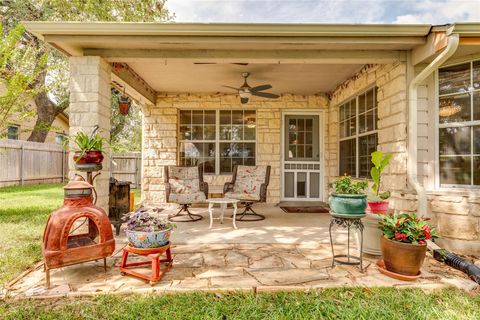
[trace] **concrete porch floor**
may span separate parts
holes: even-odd
[[[223,225],[215,219],[213,229],[208,229],[209,222],[207,208],[193,208],[192,212],[202,214],[205,218],[199,222],[179,223],[171,238],[174,262],[173,266],[157,284],[150,286],[146,281],[128,276],[122,276],[118,269],[126,240],[122,232],[116,239],[116,249],[114,255],[107,259],[107,273],[103,272],[103,261],[91,262],[54,270],[51,277],[52,285],[51,289],[45,289],[45,280],[42,265],[37,265],[36,269],[22,277],[14,284],[5,290],[6,295],[13,298],[51,298],[65,296],[82,296],[106,293],[119,294],[157,292],[173,292],[199,290],[209,291],[251,290],[256,292],[276,290],[306,290],[332,287],[353,286],[372,286],[415,287],[431,290],[451,286],[455,286],[470,291],[477,288],[476,283],[470,280],[462,273],[446,266],[428,256],[422,269],[422,276],[418,281],[408,282],[392,279],[380,273],[375,264],[377,257],[364,255],[364,271],[362,272],[355,266],[332,266],[331,251],[328,234],[329,214],[287,214],[277,207],[264,205],[255,207],[258,212],[266,215],[267,219],[260,222],[237,222],[238,229],[234,230],[231,225],[231,220],[225,220]],[[335,241],[342,242],[346,240],[345,233],[339,232]],[[170,207],[161,214],[173,213],[176,209]],[[343,246],[337,245],[335,250],[341,250]],[[148,273],[148,269],[138,269]]]

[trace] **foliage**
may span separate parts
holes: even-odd
[[[89,136],[85,133],[81,131],[78,132],[74,135],[64,140],[64,148],[66,148],[71,140],[75,143],[77,150],[81,152],[79,156],[77,161],[81,159],[86,151],[97,151],[104,152],[103,144],[108,142],[105,138],[101,137],[97,131],[99,126],[97,125]]]
[[[376,151],[371,154],[371,161],[374,166],[370,169],[370,174],[374,182],[372,186],[372,190],[374,191],[375,195],[371,200],[377,202],[388,199],[390,196],[390,192],[388,191],[380,193],[381,183],[381,175],[386,166],[387,166],[392,158],[391,154],[384,154],[380,151]]]
[[[372,287],[348,288],[338,288],[284,292],[253,293],[249,292],[203,292],[168,294],[152,294],[121,296],[117,295],[101,295],[91,298],[40,299],[8,300],[0,303],[0,314],[4,313],[4,320],[51,319],[143,319],[147,320],[160,319],[246,319],[250,320],[271,319],[321,319],[330,320],[334,319],[355,320],[367,319],[376,320],[415,320],[424,319],[447,320],[467,320],[480,319],[480,295],[468,293],[460,289],[455,288],[432,290],[405,288],[399,289],[391,286],[380,288]]]
[[[27,268],[32,266],[42,258],[41,249],[41,238],[49,213],[57,209],[63,202],[63,184],[43,184],[39,185],[20,186],[0,188],[0,287],[4,283],[12,279]],[[136,202],[140,200],[140,189],[134,189]],[[0,319],[4,319],[0,310]]]
[[[427,239],[438,238],[435,228],[429,226],[427,222],[430,219],[424,218],[417,218],[415,213],[394,213],[383,216],[383,219],[380,223],[380,228],[383,232],[384,237],[391,240],[400,242],[416,244],[425,244]]]
[[[110,143],[113,152],[141,151],[142,139],[142,124],[141,111],[139,106],[132,102],[129,113],[127,116],[120,114],[118,104],[118,100],[122,95],[117,89],[112,89],[111,102],[112,109],[111,110],[111,127],[110,134],[111,138]]]
[[[332,184],[336,194],[364,194],[366,189],[368,188],[368,182],[365,180],[358,181],[354,181],[350,176],[346,175],[343,176],[338,178]]]
[[[158,213],[163,210],[159,208],[148,209],[142,206],[135,211],[128,213],[123,216],[123,220],[127,222],[127,230],[138,231],[150,232],[157,231],[166,230],[177,227],[176,225],[163,218],[153,216],[153,214]]]
[[[44,88],[40,86],[36,86],[36,78],[47,68],[47,54],[43,54],[38,56],[36,51],[29,46],[22,45],[21,39],[24,32],[24,28],[20,24],[5,34],[2,26],[0,24],[0,35],[2,36],[0,40],[0,139],[5,137],[9,126],[13,124],[17,124],[25,119],[33,116],[34,112],[27,107],[28,101]]]
[[[143,22],[168,21],[174,17],[165,7],[166,0],[31,0],[9,0],[0,2],[2,24],[7,31],[15,29],[21,21],[110,21]],[[68,59],[56,50],[47,46],[28,32],[24,32],[21,36],[22,49],[28,48],[37,58],[37,65],[34,69],[40,70],[43,62],[42,55],[48,57],[48,66],[45,72],[37,73],[34,89],[38,91],[33,95],[36,103],[37,121],[31,135],[28,140],[43,142],[56,116],[68,108],[69,100],[69,91],[68,80],[69,76]]]

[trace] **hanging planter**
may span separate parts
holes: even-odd
[[[124,95],[122,96],[120,96],[118,102],[120,115],[121,114],[125,116],[128,115],[131,104],[131,102],[129,98]]]

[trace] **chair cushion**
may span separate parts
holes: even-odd
[[[260,201],[260,197],[259,193],[258,195],[254,193],[233,192],[232,192],[228,192],[224,194],[225,198],[240,200],[247,201]]]
[[[174,194],[185,194],[194,193],[200,191],[199,183],[199,176],[197,167],[180,167],[172,166],[168,168],[168,172],[170,188],[170,192]]]
[[[170,193],[169,197],[168,202],[181,204],[185,204],[200,203],[207,201],[204,193],[200,191],[192,193],[186,193],[180,194]]]
[[[233,189],[233,193],[240,194],[248,194],[252,196],[250,197],[260,198],[260,189],[262,184],[265,183],[267,168],[266,166],[238,166],[236,178],[235,183]]]

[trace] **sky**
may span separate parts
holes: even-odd
[[[328,1],[322,0],[167,0],[167,6],[175,15],[175,22],[231,22],[284,23],[425,23],[438,25],[455,22],[480,22],[480,0],[332,0]]]

